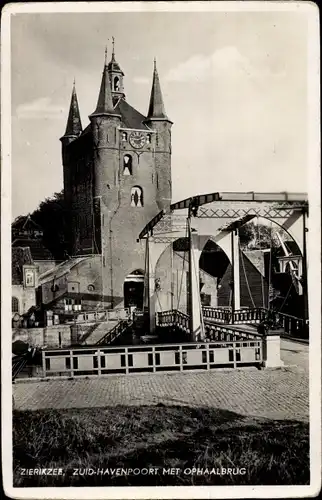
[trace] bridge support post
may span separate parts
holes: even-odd
[[[231,234],[232,254],[232,263],[233,285],[233,310],[240,310],[240,259],[239,238],[239,234],[238,229],[234,229]]]
[[[197,232],[191,231],[190,227],[189,236],[190,243],[189,248],[189,304],[190,326],[190,333],[193,341],[198,341],[204,336],[204,332],[202,331],[201,318],[200,284],[199,273],[199,260],[200,256],[199,243],[199,237]]]
[[[157,290],[156,275],[156,270],[159,259],[169,244],[170,243],[164,242],[158,242],[154,241],[153,235],[149,235],[146,247],[147,257],[147,272],[148,276],[147,278],[148,292],[147,297],[149,316],[149,323],[150,333],[153,334],[156,329],[156,303],[158,300],[158,293],[162,293]]]
[[[281,352],[280,337],[281,331],[277,330],[275,331],[271,330],[264,336],[263,341],[263,359],[264,367],[267,368],[272,367],[270,368],[280,367],[284,365],[283,361],[281,359],[280,350]]]

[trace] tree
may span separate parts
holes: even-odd
[[[31,219],[43,229],[43,243],[51,252],[56,259],[60,260],[64,259],[68,256],[67,251],[67,244],[65,236],[66,232],[66,213],[63,190],[62,192],[55,193],[50,197],[46,198],[32,214],[30,214]]]
[[[254,222],[250,222],[240,228],[239,231],[240,244],[242,249],[246,250],[275,248],[279,247],[280,243],[276,235],[279,230],[274,227],[263,224],[254,224]]]

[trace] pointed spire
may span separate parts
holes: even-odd
[[[112,60],[114,63],[115,59],[115,40],[113,35],[112,37]]]
[[[66,129],[64,136],[78,136],[82,131],[82,127],[77,97],[75,83],[75,77],[74,79],[72,93],[70,106]]]
[[[98,99],[96,109],[92,115],[99,114],[107,114],[112,115],[117,114],[114,109],[113,104],[110,79],[108,74],[107,57],[107,49],[105,49],[105,59],[103,72],[100,90]]]
[[[115,39],[113,35],[112,40],[112,56],[110,61],[108,65],[108,68],[111,74],[113,72],[120,73],[123,77],[124,75],[124,74],[120,67],[115,58]]]
[[[157,69],[156,64],[156,58],[154,58],[154,65],[153,78],[151,94],[149,107],[148,114],[148,118],[152,119],[155,118],[168,120],[165,110],[163,100],[160,83]]]

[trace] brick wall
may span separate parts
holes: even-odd
[[[27,312],[30,308],[36,304],[36,293],[34,288],[24,288],[23,285],[12,285],[12,296],[17,298],[19,302],[19,314],[21,315]]]
[[[52,303],[52,310],[56,312],[64,312],[64,298],[67,296],[71,298],[78,298],[82,300],[82,310],[90,310],[95,308],[98,301],[102,301],[102,281],[101,277],[102,269],[102,261],[101,256],[95,255],[86,258],[82,261],[74,266],[67,274],[55,280],[55,284],[59,287],[58,291],[53,291],[52,287],[54,283],[53,279],[41,285],[42,291],[42,300],[43,304],[48,305]],[[89,285],[94,286],[94,290],[88,290]]]
[[[57,325],[52,327],[40,328],[21,328],[12,330],[12,342],[19,340],[27,343],[33,346],[37,346],[41,347],[45,346],[52,347],[66,347],[71,345],[71,326],[67,325]]]

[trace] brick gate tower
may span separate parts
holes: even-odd
[[[145,246],[136,240],[142,228],[160,211],[169,208],[171,201],[171,123],[166,114],[155,60],[148,115],[143,115],[127,103],[124,86],[124,74],[115,58],[114,43],[111,61],[107,63],[106,52],[102,79],[96,109],[89,117],[90,123],[83,131],[81,123],[76,91],[74,83],[66,131],[61,139],[64,175],[64,186],[69,252],[72,257],[101,254],[101,271],[104,301],[112,307],[133,305],[142,306],[145,263]]]

